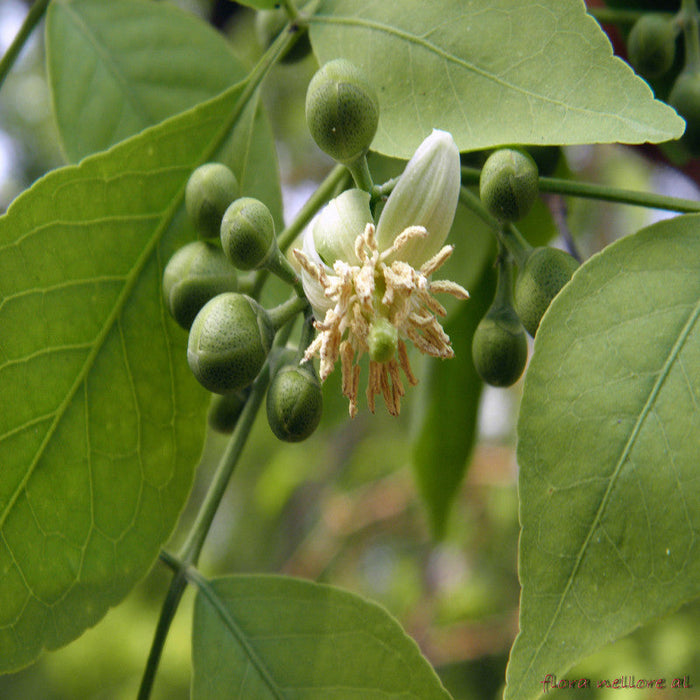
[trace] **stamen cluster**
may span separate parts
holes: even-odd
[[[374,224],[369,222],[355,240],[355,254],[359,265],[336,259],[332,272],[313,261],[302,251],[297,249],[293,253],[305,272],[320,285],[326,298],[333,304],[315,324],[319,334],[305,352],[304,362],[316,356],[320,357],[320,376],[323,381],[332,371],[337,360],[341,360],[343,393],[349,400],[349,414],[354,417],[358,409],[357,402],[360,372],[359,359],[366,353],[370,354],[368,386],[366,392],[368,407],[374,412],[376,395],[382,395],[390,415],[397,415],[400,410],[400,400],[405,392],[400,373],[401,369],[410,385],[415,385],[417,381],[411,369],[404,339],[408,339],[423,353],[442,359],[452,358],[454,354],[448,337],[436,317],[445,315],[445,308],[434,298],[433,293],[447,293],[459,299],[468,299],[468,292],[456,283],[444,280],[430,281],[431,275],[440,268],[451,255],[453,246],[445,246],[418,269],[400,259],[400,254],[409,242],[429,236],[428,231],[423,226],[410,226],[398,234],[389,248],[380,252],[377,243]],[[389,322],[398,332],[396,351],[390,359],[381,362],[371,358],[369,339],[372,326],[382,319]]]

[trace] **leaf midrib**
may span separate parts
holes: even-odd
[[[587,550],[588,545],[602,518],[619,474],[634,446],[644,423],[651,410],[685,343],[700,315],[700,299],[694,307],[670,352],[659,375],[650,392],[646,402],[615,465],[615,469],[609,479],[609,484],[602,498],[589,530],[577,554],[576,560],[572,569],[546,632],[542,636],[541,642],[533,652],[530,662],[521,675],[521,680],[517,687],[516,691],[521,687],[540,654],[563,608],[564,602],[567,598]]]

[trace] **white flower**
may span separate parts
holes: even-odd
[[[306,351],[304,362],[319,355],[321,380],[325,380],[340,357],[343,377],[343,393],[349,400],[350,416],[356,415],[360,368],[357,362],[365,352],[370,356],[367,400],[370,410],[374,411],[376,394],[381,394],[391,415],[398,414],[404,389],[400,374],[401,370],[411,385],[417,382],[410,368],[405,340],[410,340],[422,353],[441,358],[450,358],[454,355],[448,338],[436,317],[446,314],[442,305],[433,297],[433,293],[446,293],[465,300],[469,295],[460,285],[449,281],[431,281],[432,274],[439,269],[452,253],[452,246],[443,246],[454,219],[460,187],[460,166],[458,149],[449,133],[435,130],[417,149],[388,199],[375,228],[371,215],[369,194],[355,189],[346,191],[327,205],[305,233],[302,249],[292,251],[302,267],[302,280],[305,293],[314,310],[318,335]]]

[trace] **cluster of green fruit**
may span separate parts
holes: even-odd
[[[498,387],[510,386],[520,378],[526,366],[528,347],[525,330],[534,337],[544,314],[553,299],[571,277],[579,263],[571,255],[562,250],[546,246],[534,247],[526,246],[515,259],[519,268],[514,287],[512,283],[512,258],[503,247],[498,257],[498,278],[494,300],[475,332],[472,344],[472,354],[476,370],[487,383]],[[502,223],[504,233],[508,224],[522,219],[530,210],[539,194],[539,174],[537,165],[530,154],[521,149],[503,148],[493,152],[484,163],[480,180],[480,197],[487,210]]]
[[[185,195],[187,213],[200,237],[176,251],[166,266],[163,277],[163,291],[166,305],[175,321],[189,333],[187,356],[190,367],[198,381],[213,394],[209,415],[209,425],[219,432],[232,432],[244,407],[251,386],[263,369],[271,352],[276,332],[291,318],[285,305],[267,311],[252,297],[239,291],[239,271],[267,269],[289,281],[296,280],[296,275],[277,247],[273,218],[265,203],[249,197],[238,197],[238,183],[231,170],[221,163],[208,163],[197,168],[188,179]],[[275,370],[267,394],[267,416],[272,431],[280,439],[293,442],[305,439],[315,430],[321,418],[322,400],[320,384],[312,365],[289,361],[283,354],[285,361],[272,363]]]
[[[667,101],[687,123],[682,142],[691,156],[700,156],[700,41],[698,34],[698,24],[700,17],[695,7],[692,11],[682,8],[674,15],[653,11],[643,14],[633,25],[627,39],[628,60],[636,72],[656,86],[659,79],[671,86]],[[677,39],[682,32],[684,39],[684,62],[682,70],[674,69],[677,52]],[[659,9],[668,9],[669,2],[659,5]]]

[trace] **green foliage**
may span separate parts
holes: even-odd
[[[0,461],[3,465],[1,500],[2,557],[8,572],[0,581],[0,597],[5,614],[0,647],[0,668],[8,670],[30,663],[43,647],[54,648],[75,638],[120,600],[153,563],[186,499],[202,435],[205,396],[187,376],[182,332],[167,320],[160,288],[165,261],[184,240],[178,217],[186,181],[193,168],[208,159],[229,133],[232,110],[239,104],[241,90],[236,87],[211,102],[187,112],[82,163],[54,171],[16,200],[0,222],[0,290],[3,301],[0,312],[4,341],[0,363],[2,386],[15,399],[0,406]],[[241,124],[250,129],[249,107]],[[243,163],[252,151],[241,153]]]
[[[700,437],[697,407],[700,389],[694,369],[700,361],[697,329],[700,257],[699,217],[686,216],[656,224],[612,245],[583,265],[544,316],[526,379],[518,427],[521,505],[520,571],[522,586],[520,634],[511,653],[506,698],[538,698],[544,673],[561,674],[584,655],[653,618],[664,614],[700,593],[700,571],[695,550],[700,518],[695,446]]]
[[[648,85],[633,74],[625,63],[612,56],[610,43],[579,0],[544,0],[534,5],[530,0],[504,0],[466,5],[460,0],[427,3],[420,0],[368,4],[362,0],[324,0],[311,20],[311,42],[321,64],[341,55],[361,67],[372,80],[379,97],[380,123],[372,148],[387,155],[407,158],[433,127],[451,132],[462,152],[515,143],[558,144],[615,142],[632,143],[664,141],[681,135],[682,124],[666,105],[654,100]],[[505,24],[518,30],[504,31]]]
[[[53,0],[50,5],[46,24],[47,64],[56,121],[64,150],[69,161],[77,161],[93,152],[100,151],[146,128],[212,97],[245,77],[246,71],[236,59],[229,44],[207,24],[167,3],[154,3],[137,0]]]
[[[278,698],[293,695],[301,700],[323,697],[332,700],[361,696],[368,699],[403,697],[417,700],[448,699],[448,695],[430,666],[421,655],[416,645],[384,609],[357,596],[333,587],[278,576],[239,576],[216,579],[200,588],[196,599],[193,628],[193,671],[192,700],[218,700],[223,697]]]
[[[580,0],[452,0],[388,2],[310,0],[291,24],[292,1],[249,0],[234,42],[172,3],[147,0],[36,0],[28,17],[35,23],[47,7],[45,58],[58,139],[71,165],[51,171],[15,200],[0,221],[0,589],[0,673],[15,670],[81,636],[142,580],[159,556],[175,570],[161,619],[174,614],[181,586],[197,586],[192,640],[177,653],[194,657],[193,697],[331,698],[374,697],[448,698],[431,664],[450,680],[455,700],[496,694],[517,605],[515,559],[520,511],[521,629],[511,653],[505,698],[537,698],[545,673],[608,672],[593,651],[700,595],[697,541],[700,517],[694,447],[700,439],[697,324],[699,307],[700,214],[659,223],[603,249],[573,274],[575,259],[546,245],[559,232],[574,249],[591,250],[610,238],[599,230],[581,236],[573,202],[535,189],[625,201],[626,193],[578,184],[562,159],[562,144],[660,142],[681,136],[684,121],[618,58]],[[367,364],[340,383],[338,366],[321,389],[310,364],[296,365],[312,336],[287,321],[309,309],[288,248],[331,196],[335,203],[314,221],[315,264],[357,261],[356,234],[377,222],[378,257],[366,265],[381,322],[356,317],[356,346],[342,345],[344,325],[311,348],[351,364],[348,349],[394,365],[375,374],[374,394],[400,398],[397,357],[411,384],[404,343],[421,384],[401,401],[408,418],[362,415],[348,422],[346,401]],[[555,181],[531,175],[524,203],[487,210],[474,193],[477,168],[463,167],[459,206],[438,273],[407,271],[406,246],[379,260],[406,226],[418,237],[424,202],[443,190],[439,167],[422,193],[392,177],[433,128],[452,132],[464,165],[482,166],[491,150],[520,143]],[[536,341],[518,417],[519,492],[509,445],[480,442],[478,419],[484,379],[498,385],[514,382],[528,354],[522,332],[506,382],[492,332],[504,330],[503,313],[485,314],[493,295],[497,239],[520,263],[514,306]],[[60,673],[76,698],[89,695],[98,653],[120,661],[139,647],[153,590],[136,604],[120,606],[119,640],[93,645],[91,635],[17,676],[0,679],[0,696],[59,698],[62,689],[43,692]],[[323,178],[326,166],[305,131],[297,146],[289,123],[274,136],[257,95],[263,82],[278,125],[288,118],[286,94],[296,89],[299,108],[314,65],[278,65],[310,44],[321,67],[308,92],[309,127],[324,150],[348,165],[360,190],[348,190],[337,168],[285,228],[275,143],[283,154],[309,151],[308,162],[284,168],[286,185]],[[654,627],[655,650],[633,637],[626,640],[647,663],[694,662],[695,618],[679,631],[678,617]],[[205,540],[214,544],[204,565],[226,570],[286,571],[300,577],[342,584],[386,603],[427,650],[429,662],[386,610],[352,593],[286,576],[229,576],[206,581],[196,569]],[[685,149],[697,152],[698,77],[685,70],[668,98],[686,120]],[[211,161],[227,169],[212,212],[186,202],[189,176]],[[391,293],[417,283],[447,294],[445,309],[426,295],[404,309],[414,325],[401,334]],[[416,347],[451,349],[428,312],[443,316],[455,358],[418,363]],[[206,302],[190,337],[190,361],[208,388],[227,393],[209,398],[188,369],[186,329]],[[637,46],[632,32],[629,60],[647,75],[648,36]],[[207,327],[221,291],[237,310]],[[695,60],[687,2],[683,7],[686,65]],[[672,9],[655,0],[610,1],[608,6]],[[518,387],[498,393],[500,415],[519,399]],[[661,64],[670,63],[669,24],[661,24]],[[11,84],[12,50],[0,59],[0,83]],[[636,193],[635,203],[676,205],[667,198]],[[477,661],[451,666],[463,643]],[[526,213],[517,225],[534,252],[503,221]],[[450,279],[472,292],[468,303],[448,295],[458,290]],[[265,31],[262,57],[253,45],[255,26]],[[263,208],[263,216],[240,216],[251,201]],[[224,217],[223,247],[193,239],[218,237]],[[223,253],[249,273],[236,276]],[[405,186],[412,195],[386,201]],[[619,14],[624,28],[636,12]],[[367,301],[358,290],[352,309]],[[677,56],[667,87],[681,67]],[[154,676],[156,652],[145,667]]]

